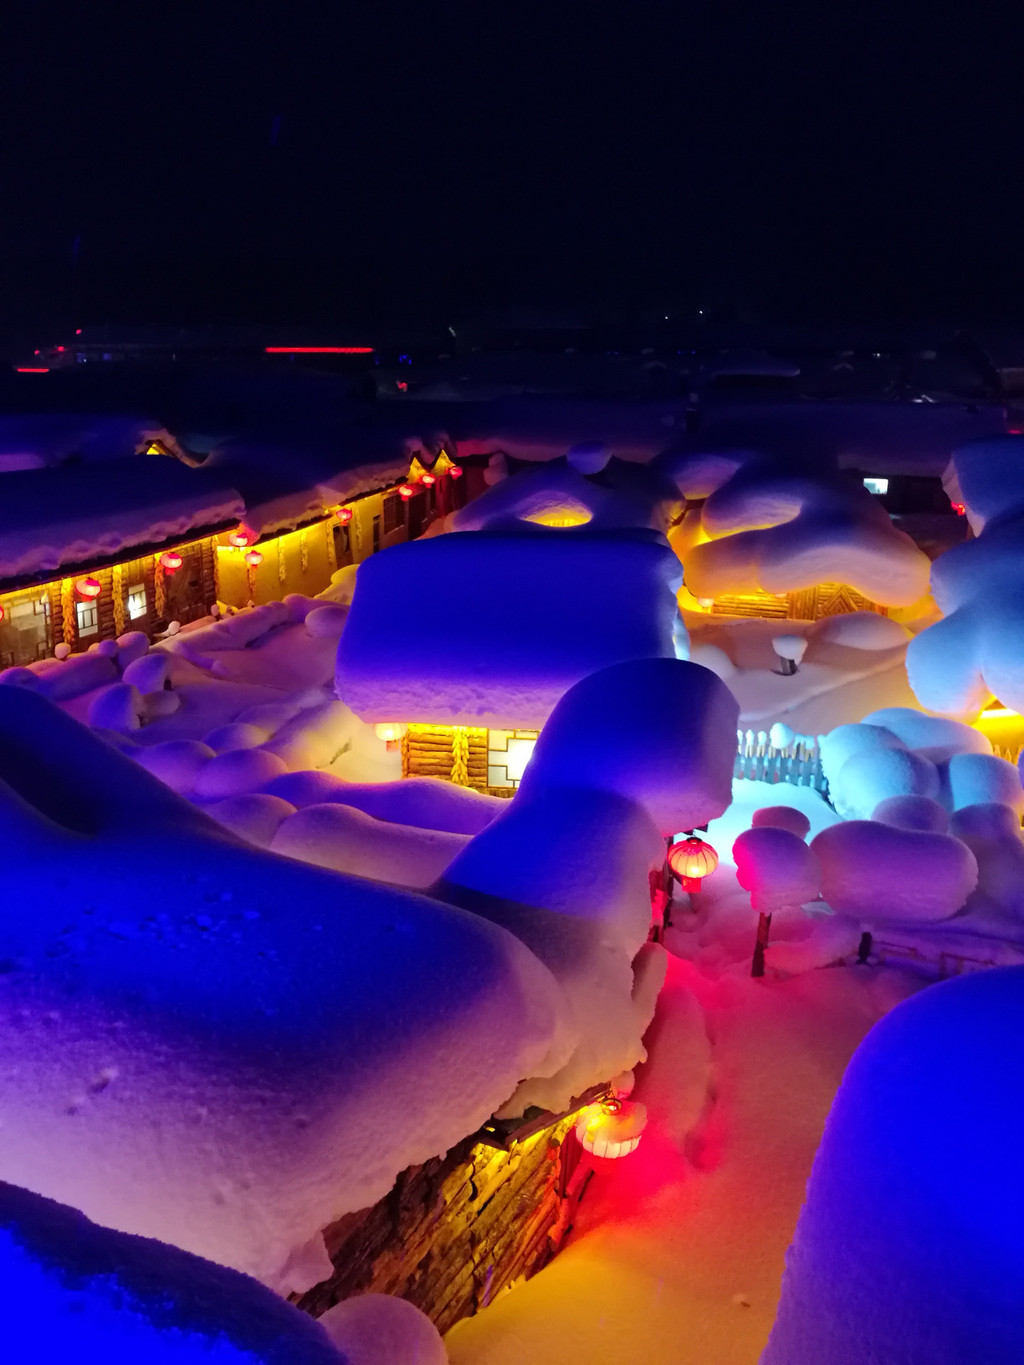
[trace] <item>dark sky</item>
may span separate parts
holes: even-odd
[[[370,321],[420,315],[455,316],[474,307],[524,301],[610,312],[706,306],[769,315],[1024,316],[1024,108],[1021,31],[1006,3],[749,3],[745,0],[533,4],[529,0],[394,4],[383,0],[228,4],[188,0],[8,5],[3,35],[0,272],[6,330],[106,321]]]

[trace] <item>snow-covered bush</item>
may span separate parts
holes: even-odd
[[[137,687],[129,682],[118,682],[102,688],[96,692],[90,701],[87,714],[89,726],[125,732],[140,728],[145,714],[142,695]]]
[[[947,769],[947,783],[950,803],[953,810],[984,803],[1005,804],[1020,816],[1024,812],[1024,790],[1017,767],[1006,760],[991,754],[966,753],[955,755],[950,759]]]
[[[831,800],[837,811],[844,819],[853,820],[869,819],[877,805],[886,798],[896,796],[922,796],[933,798],[939,797],[941,786],[939,772],[935,765],[908,750],[896,748],[868,748],[856,753],[845,762],[834,780],[829,778]]]
[[[792,806],[779,805],[770,807],[763,807],[754,811],[751,821],[751,828],[759,828],[766,827],[787,830],[801,840],[805,839],[810,830],[810,820],[804,812]]]
[[[327,605],[317,607],[305,616],[305,627],[309,635],[314,638],[331,639],[339,638],[344,627],[348,612],[346,607],[339,605]]]
[[[816,900],[821,890],[821,874],[814,851],[808,847],[801,836],[786,828],[760,825],[743,832],[733,845],[732,856],[740,886],[750,892],[752,909],[768,915]]]
[[[823,898],[833,910],[868,923],[946,920],[962,908],[978,882],[978,867],[974,856],[966,845],[950,835],[905,829],[860,818],[833,826],[819,833],[810,845],[821,867]]]
[[[949,831],[950,821],[948,812],[937,800],[921,795],[898,795],[883,799],[876,807],[871,816],[872,820],[904,829],[943,834]]]
[[[951,819],[951,832],[971,849],[979,866],[978,892],[1000,907],[1018,918],[1024,919],[1024,840],[1018,815],[1006,804],[978,804],[958,809]]]
[[[157,692],[169,684],[169,656],[161,651],[153,651],[127,664],[123,669],[122,677],[125,683],[133,684],[143,694]]]

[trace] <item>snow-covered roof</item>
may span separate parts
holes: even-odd
[[[69,568],[117,557],[129,549],[177,540],[242,518],[243,500],[234,487],[203,469],[194,469],[168,458],[140,457],[132,459],[13,472],[3,475],[0,490],[0,581],[31,580]]]
[[[170,449],[174,448],[174,440],[158,420],[140,414],[41,413],[0,415],[0,473],[49,467],[72,460],[90,463],[131,457],[145,449],[150,442],[157,440]]]
[[[359,568],[354,599],[339,648],[336,678],[338,695],[365,720],[539,728],[571,684],[607,665],[630,659],[673,656],[672,628],[678,614],[674,594],[679,578],[679,564],[664,539],[652,531],[595,532],[584,526],[556,530],[540,527],[517,533],[458,532],[393,547],[365,561]]]

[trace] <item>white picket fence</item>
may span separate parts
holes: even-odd
[[[773,746],[769,733],[764,731],[737,730],[737,752],[733,777],[759,781],[811,787],[827,796],[828,787],[822,771],[817,737],[796,735],[790,744],[781,747]]]

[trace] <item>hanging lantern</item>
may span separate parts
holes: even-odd
[[[454,463],[448,472],[452,479],[456,479],[461,478],[463,474],[463,469]]]
[[[180,569],[183,563],[183,559],[180,553],[169,551],[162,554],[159,561],[160,565],[166,573],[173,573]]]
[[[966,508],[964,504],[959,502],[952,502],[951,505],[953,511],[958,515],[962,516],[966,515]]]
[[[416,489],[408,483],[404,483],[398,487],[398,492],[403,501],[407,501],[413,497]]]
[[[4,621],[6,613],[5,609],[1,603],[0,605],[0,622]]]
[[[420,481],[424,486],[428,487],[432,486],[436,483],[436,479],[434,475],[429,473],[425,473],[421,477]]]
[[[262,553],[256,549],[252,549],[244,556],[245,562],[250,568],[256,568],[262,563],[264,557]]]
[[[609,1097],[584,1111],[576,1126],[576,1135],[584,1149],[599,1157],[614,1159],[630,1154],[639,1145],[647,1118],[647,1109],[642,1103],[615,1097]]]
[[[237,548],[243,548],[251,544],[254,537],[252,533],[245,527],[240,527],[230,534],[228,538],[231,545]]]
[[[75,587],[79,596],[86,600],[95,600],[100,594],[102,590],[102,586],[99,580],[94,577],[85,577],[77,581]]]
[[[336,510],[335,515],[338,520],[342,525],[346,525],[351,522],[353,514],[352,509],[348,507],[341,507]]]
[[[712,846],[692,833],[687,839],[672,844],[668,851],[667,858],[671,870],[685,891],[693,893],[701,891],[701,879],[714,871],[719,861],[718,854]]]

